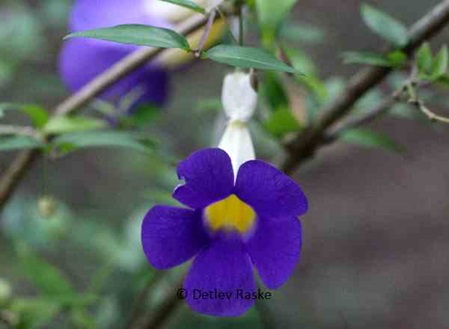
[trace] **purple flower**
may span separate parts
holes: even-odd
[[[78,90],[111,66],[135,50],[136,46],[119,44],[105,41],[90,39],[72,39],[65,43],[60,54],[59,65],[60,74],[67,87],[73,92]],[[70,32],[113,26],[123,24],[143,24],[164,27],[170,27],[168,21],[158,18],[157,13],[149,6],[150,0],[77,0],[72,9],[69,24]],[[138,69],[112,86],[99,96],[101,98],[118,103],[123,96],[129,95],[133,100],[132,105],[147,103],[161,105],[167,100],[168,86],[168,73],[161,67],[149,65]]]
[[[152,207],[143,220],[141,237],[144,252],[149,262],[158,269],[167,269],[185,262],[196,255],[191,268],[184,283],[187,294],[187,302],[193,310],[205,314],[219,316],[237,316],[242,314],[253,305],[255,299],[246,299],[241,296],[257,291],[252,266],[256,268],[263,283],[270,289],[276,289],[286,282],[299,259],[301,243],[301,226],[298,217],[307,211],[307,199],[299,187],[294,181],[274,167],[262,161],[256,160],[247,161],[240,167],[235,180],[230,158],[226,152],[217,148],[198,150],[178,165],[178,176],[185,180],[185,184],[177,187],[173,194],[174,198],[189,208],[182,208],[159,205]],[[212,291],[221,292],[230,296],[222,299],[209,299],[199,298],[194,293],[199,291],[206,292]]]

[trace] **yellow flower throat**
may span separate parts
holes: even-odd
[[[237,197],[237,196],[233,194],[226,198],[214,203],[205,209],[205,220],[211,230],[216,231],[220,230],[231,231],[236,231],[242,234],[246,233],[253,227],[256,218],[256,214],[252,208]]]

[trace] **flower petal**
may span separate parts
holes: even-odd
[[[142,224],[141,238],[143,249],[148,260],[153,266],[159,269],[164,269],[179,265],[192,257],[197,253],[207,244],[208,239],[202,226],[201,214],[188,209],[166,206],[154,206],[146,215]]]
[[[157,26],[168,27],[168,22],[161,19],[159,13],[151,9],[147,4],[148,0],[77,0],[73,6],[70,15],[69,25],[71,32],[86,30],[104,27],[108,27],[123,24],[141,24]]]
[[[298,216],[303,214],[307,211],[308,205],[306,197],[298,185],[289,177],[270,164],[259,160],[245,162],[240,168],[237,176],[235,192],[239,198],[253,207],[258,214],[264,217]]]
[[[77,91],[86,84],[127,55],[139,48],[131,45],[125,45],[106,41],[90,39],[72,39],[65,43],[61,52],[59,61],[60,73],[64,82],[71,92]],[[142,24],[170,28],[170,23],[162,18],[157,12],[152,12],[146,0],[76,0],[72,6],[69,23],[69,30],[73,32],[113,26],[124,24]],[[159,66],[153,64],[149,67],[141,68],[125,77],[106,90],[99,97],[111,101],[119,101],[121,97],[131,93],[130,98],[136,101],[130,104],[131,109],[136,105],[144,103],[163,105],[167,99],[168,85],[168,74]]]
[[[233,238],[217,238],[208,249],[204,250],[196,257],[184,284],[187,294],[187,303],[194,310],[204,314],[216,316],[239,316],[249,309],[254,304],[254,299],[247,299],[243,298],[238,294],[254,293],[256,288],[250,260],[243,244],[239,238],[235,237]],[[218,298],[221,292],[223,298]],[[200,293],[206,293],[201,297]]]
[[[300,258],[301,240],[301,226],[300,222],[296,217],[290,216],[291,217],[280,218],[260,219],[254,236],[247,242],[248,252],[254,265],[257,269],[261,279],[269,289],[276,289],[286,282],[291,275]]]
[[[178,177],[185,180],[185,184],[177,187],[173,193],[173,197],[182,203],[195,209],[203,208],[212,203],[225,198],[232,192],[234,180],[234,176],[230,158],[226,152],[217,148],[210,148],[195,152],[178,165]]]
[[[100,74],[137,48],[134,46],[115,44],[106,41],[85,39],[74,39],[66,42],[62,49],[59,60],[59,69],[62,79],[69,90],[73,92],[77,91]],[[136,103],[148,103],[162,105],[166,101],[168,89],[168,73],[162,69],[154,67],[141,68],[130,74],[113,85],[100,95],[101,98],[114,101],[119,99],[129,93],[136,93],[141,95]]]

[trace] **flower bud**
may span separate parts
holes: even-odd
[[[222,101],[225,113],[229,117],[231,121],[239,121],[246,122],[250,120],[253,115],[257,105],[257,94],[252,85],[251,80],[251,75],[247,73],[237,71],[237,72],[230,74],[225,77],[222,93]]]

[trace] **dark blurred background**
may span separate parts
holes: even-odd
[[[235,327],[260,328],[262,321],[271,321],[278,328],[427,328],[438,329],[449,328],[449,176],[448,127],[425,124],[419,121],[384,118],[371,126],[377,130],[386,132],[408,150],[403,156],[375,149],[367,149],[340,143],[324,148],[295,175],[310,200],[310,212],[303,217],[304,237],[302,260],[291,280],[265,304],[262,320],[252,312],[245,319],[224,321],[195,316],[183,306],[168,323],[170,327],[187,328],[187,322],[196,327],[213,328]],[[12,286],[13,296],[35,295],[36,291],[25,277],[14,247],[16,240],[28,242],[36,253],[60,269],[80,292],[90,289],[93,277],[105,270],[101,298],[90,307],[105,318],[95,319],[100,328],[119,328],[126,316],[123,305],[132,302],[137,286],[126,292],[129,282],[136,283],[150,272],[140,249],[140,221],[143,212],[156,202],[167,199],[177,181],[174,171],[161,160],[130,151],[95,150],[78,152],[57,160],[40,161],[28,175],[0,217],[0,278]],[[51,108],[67,94],[58,77],[56,66],[57,55],[65,33],[70,0],[12,1],[2,0],[0,4],[0,102],[32,102]],[[172,73],[172,99],[151,129],[157,133],[161,144],[181,158],[196,149],[213,143],[216,112],[201,109],[200,101],[214,99],[220,94],[223,74],[231,69],[209,62],[201,62]],[[342,64],[341,52],[348,50],[381,50],[384,43],[363,24],[359,11],[361,1],[351,0],[337,1],[299,0],[290,21],[311,25],[325,32],[324,40],[316,43],[297,42],[300,47],[316,61],[321,78],[348,77],[360,67]],[[437,0],[368,1],[410,25],[439,1]],[[49,194],[56,200],[58,215],[48,220],[42,217],[37,208],[40,197]],[[270,144],[255,141],[264,157],[278,156],[279,149]],[[14,154],[0,154],[0,172],[4,170]],[[447,41],[449,28],[431,43],[437,46]]]

